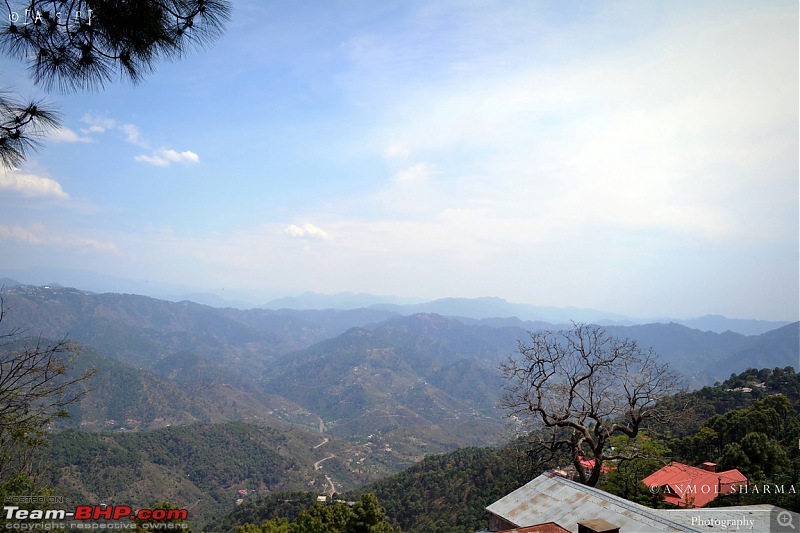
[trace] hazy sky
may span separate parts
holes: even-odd
[[[746,318],[798,320],[798,4],[795,0],[567,2],[560,1],[363,1],[273,2],[233,0],[234,15],[226,34],[209,49],[161,66],[140,86],[118,82],[97,93],[48,96],[64,113],[64,127],[20,169],[0,173],[0,275],[40,267],[79,269],[142,281],[174,283],[240,297],[244,288],[261,304],[268,294],[353,291],[427,298],[493,296],[539,305],[591,307],[629,315],[690,317],[710,313]],[[32,86],[21,63],[1,58],[2,84],[32,97],[45,94]]]

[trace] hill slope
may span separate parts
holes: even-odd
[[[144,508],[161,501],[167,501],[184,508],[191,508],[189,520],[196,526],[216,515],[233,510],[240,490],[247,490],[250,499],[276,491],[301,490],[317,487],[321,491],[328,486],[324,473],[335,471],[342,488],[351,488],[361,482],[356,476],[346,477],[347,470],[337,458],[326,460],[326,471],[315,469],[314,463],[328,456],[331,449],[344,456],[343,451],[331,443],[327,451],[315,447],[321,439],[310,433],[296,430],[284,431],[237,422],[221,424],[199,424],[169,427],[147,432],[103,434],[69,430],[54,434],[48,453],[50,481],[57,491],[65,495],[68,505],[113,502]]]
[[[507,352],[514,339],[488,327],[472,327],[434,315],[417,315],[392,320],[371,330],[355,328],[340,336],[283,357],[267,376],[267,388],[319,414],[330,423],[335,434],[356,434],[370,427],[389,428],[435,424],[439,425],[468,420],[500,420],[495,408],[502,384],[496,367],[490,364]],[[468,375],[476,381],[470,383],[465,381]],[[497,342],[504,337],[505,343]]]

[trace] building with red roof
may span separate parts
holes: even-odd
[[[735,493],[742,486],[747,486],[748,480],[738,469],[716,472],[716,463],[705,462],[701,468],[673,462],[643,479],[643,483],[652,489],[657,488],[663,495],[666,502],[681,507],[703,507],[721,495]]]
[[[588,476],[594,468],[596,463],[594,459],[587,459],[582,456],[579,456],[579,461],[581,466],[585,471]],[[606,465],[604,464],[601,469],[602,473],[606,474],[613,470],[617,470],[617,467],[612,465]]]

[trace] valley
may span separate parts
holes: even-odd
[[[189,302],[171,302],[133,295],[97,294],[70,288],[18,286],[3,290],[4,328],[48,339],[68,338],[80,344],[80,354],[70,372],[75,376],[90,368],[96,371],[81,402],[69,406],[69,417],[52,421],[48,461],[49,482],[71,502],[121,501],[143,507],[164,501],[192,507],[193,522],[207,524],[237,507],[285,491],[309,491],[330,496],[351,491],[417,464],[425,457],[471,447],[501,446],[515,439],[514,429],[497,406],[505,385],[497,367],[529,336],[524,322],[479,320],[422,313],[404,315],[382,309],[324,310],[219,309]],[[786,325],[759,335],[702,331],[674,323],[604,327],[609,334],[631,338],[653,348],[683,374],[691,389],[715,383],[756,363],[771,367],[797,366],[798,323]],[[560,327],[564,325],[530,324],[531,328]]]

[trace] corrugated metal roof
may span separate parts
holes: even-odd
[[[569,531],[552,522],[547,522],[549,523],[540,524],[528,527],[506,530],[496,533],[570,533]]]
[[[577,523],[586,520],[601,518],[620,527],[621,533],[677,532],[687,531],[686,526],[655,513],[651,509],[588,486],[550,474],[543,474],[510,494],[487,507],[488,511],[508,521],[518,527],[524,527],[534,524],[553,522],[571,531],[577,531]]]
[[[591,487],[550,474],[543,474],[485,509],[521,528],[550,521],[572,532],[578,532],[578,522],[600,518],[620,527],[620,533],[693,532],[713,533],[734,530],[759,532],[776,531],[798,531],[793,528],[800,528],[800,515],[772,505],[737,506],[708,509],[678,509],[672,510],[652,509]]]

